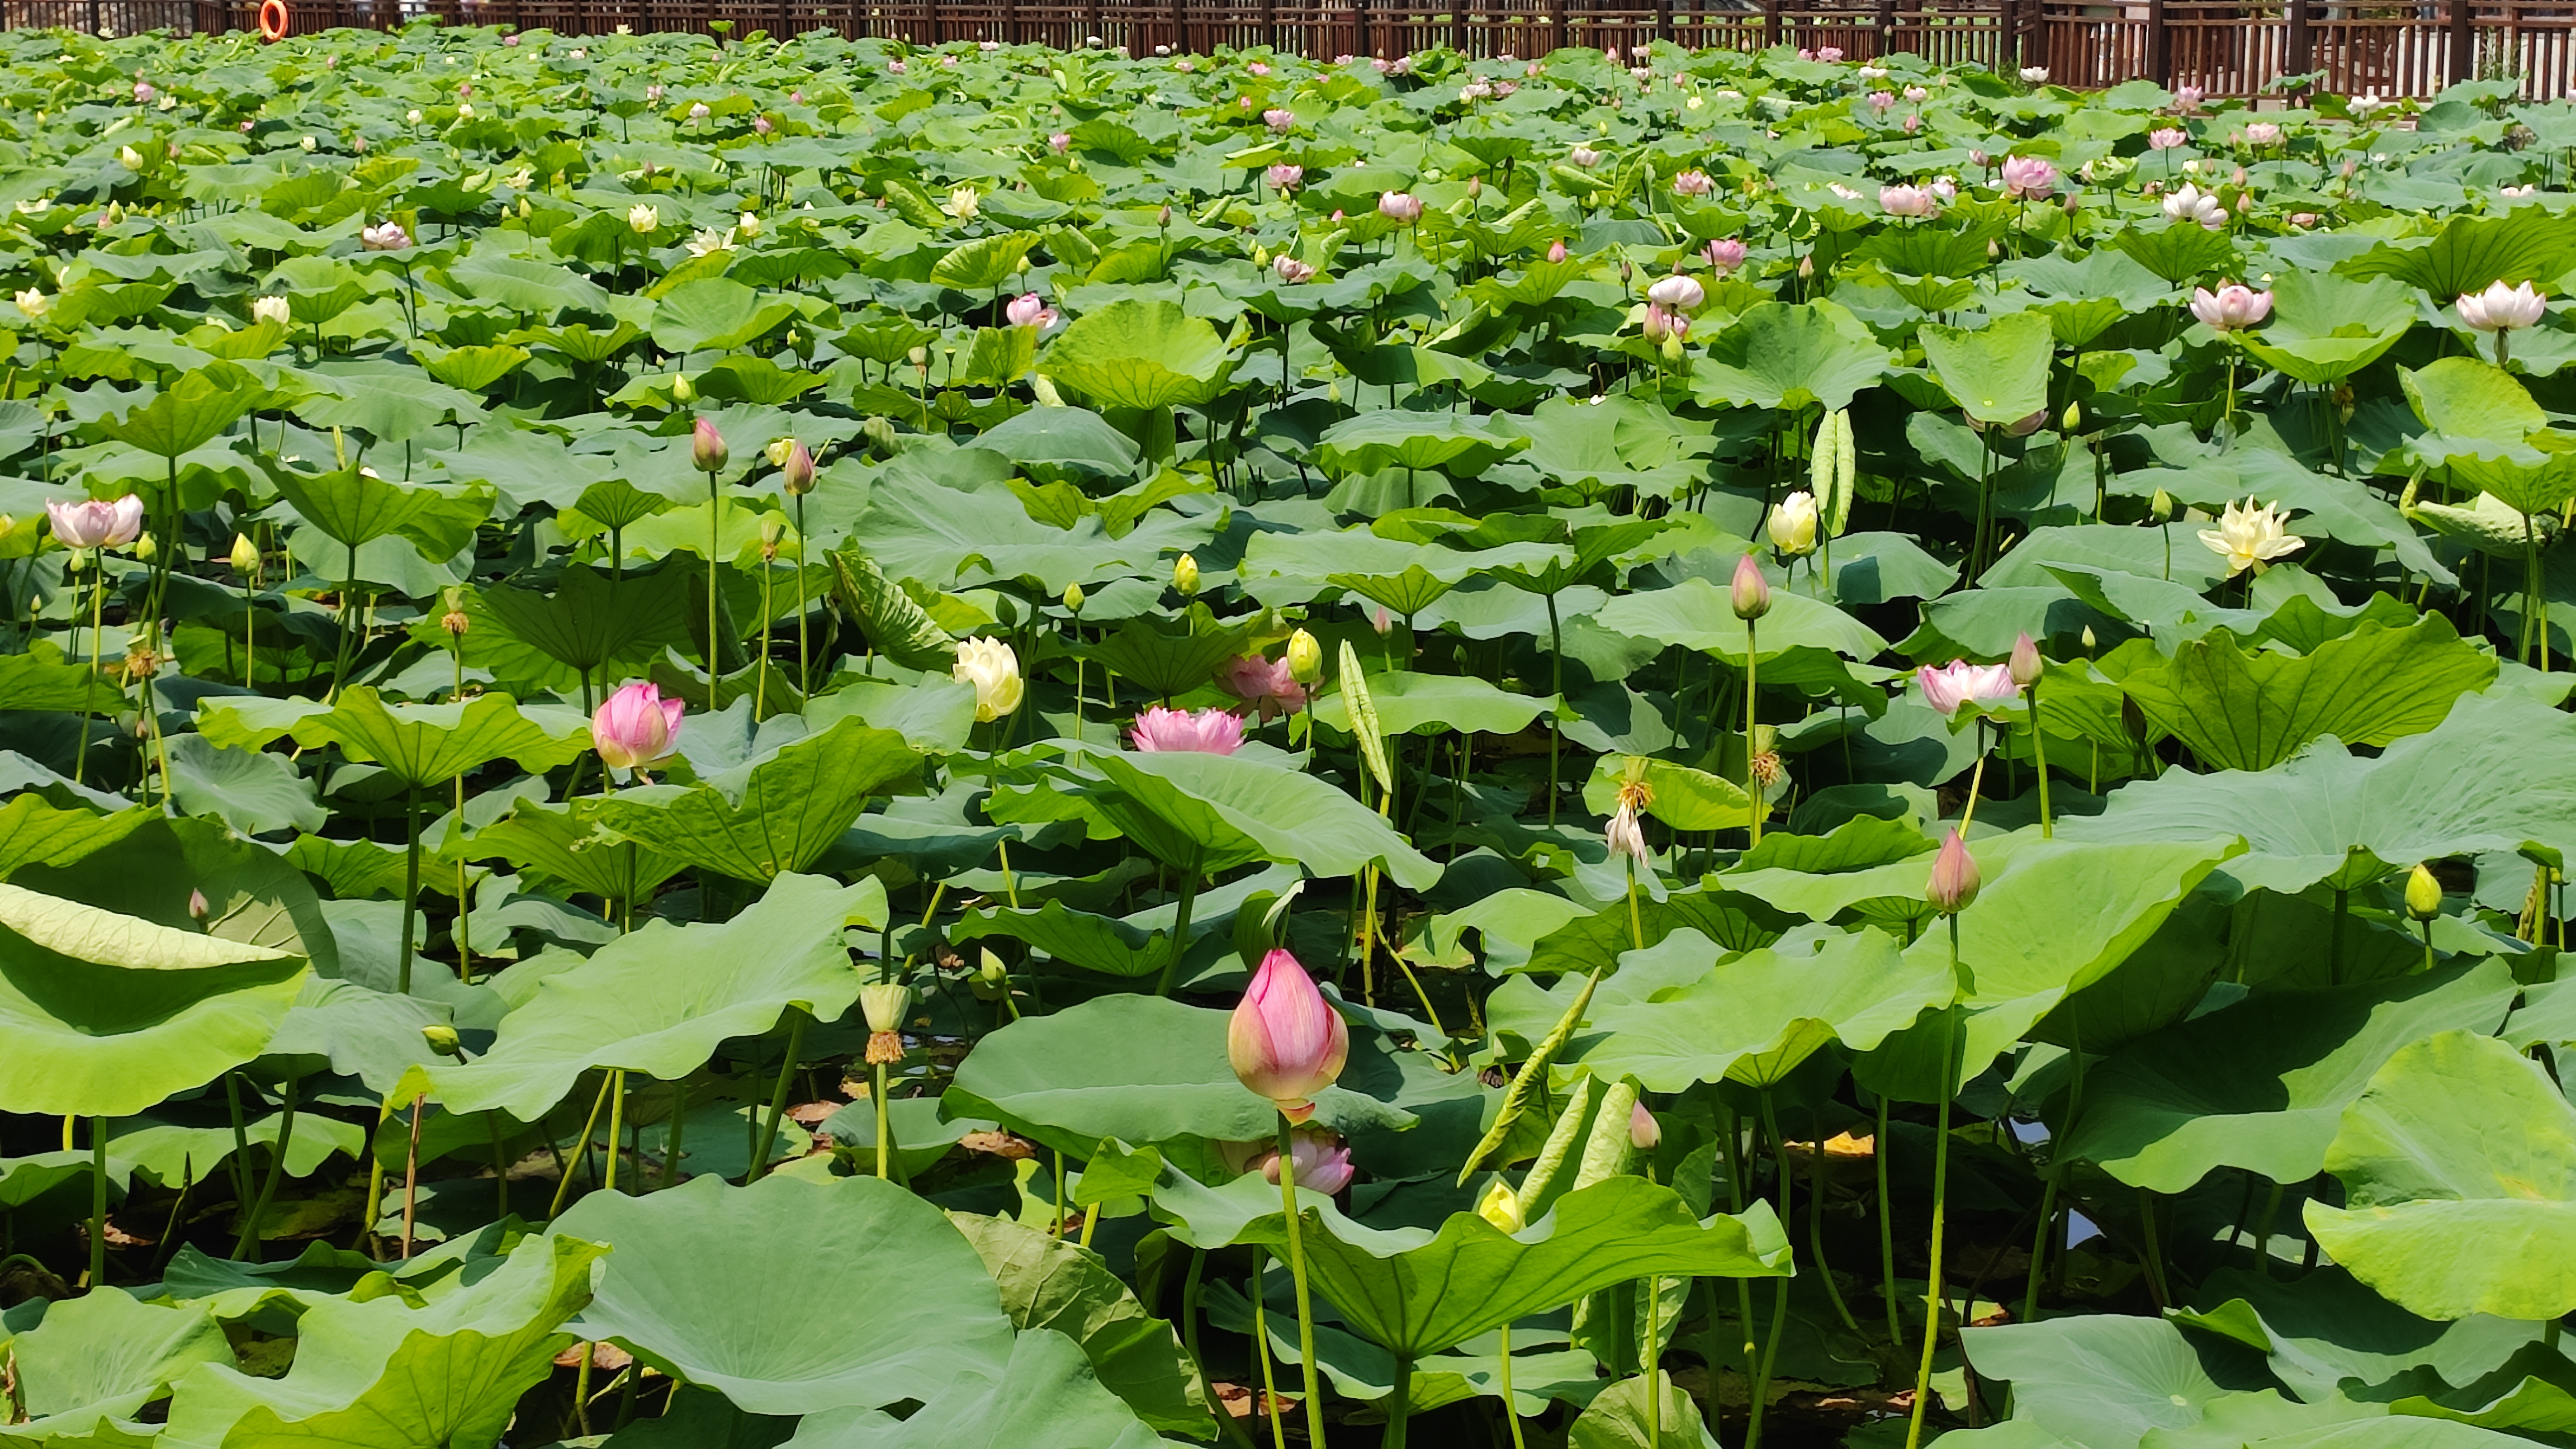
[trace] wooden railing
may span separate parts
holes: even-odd
[[[2425,97],[2469,77],[2510,77],[2534,100],[2576,95],[2576,0],[2431,0],[2382,6],[2287,0],[2261,4],[2208,0],[1974,0],[1956,5],[1918,0],[1747,0],[1725,9],[1704,0],[965,0],[289,0],[291,32],[400,25],[428,10],[450,24],[493,24],[570,33],[697,31],[726,20],[737,34],[795,35],[818,30],[929,45],[971,40],[1075,48],[1094,44],[1139,55],[1267,48],[1323,58],[1357,54],[1388,58],[1442,46],[1480,57],[1538,57],[1563,46],[1629,47],[1656,40],[1749,52],[1775,46],[1837,51],[1857,62],[1905,52],[1945,65],[2045,66],[2056,83],[2091,89],[2143,78],[2227,98],[2278,93],[2285,77],[2313,76],[2326,92]],[[5,25],[196,33],[252,28],[258,0],[0,0]]]

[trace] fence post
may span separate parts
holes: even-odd
[[[1668,42],[1673,39],[1673,30],[1671,10],[1671,0],[1655,0],[1654,17],[1656,39]]]
[[[1553,0],[1551,22],[1554,33],[1554,48],[1563,48],[1571,44],[1571,34],[1567,9],[1567,0]]]
[[[2472,76],[2475,45],[2472,0],[2450,0],[2445,74],[2447,83],[2456,84],[2467,80]]]
[[[2152,77],[2159,85],[2170,87],[2173,81],[2171,38],[2165,0],[2148,0],[2147,63]]]
[[[1895,0],[1879,0],[1876,22],[1878,34],[1878,56],[1883,58],[1895,52],[1896,9]]]
[[[1775,47],[1782,43],[1782,0],[1764,0],[1764,48]]]
[[[1354,55],[1364,57],[1374,55],[1370,41],[1366,0],[1351,0],[1351,15],[1355,44]]]
[[[2286,65],[2290,74],[2303,76],[2313,69],[2311,22],[2311,0],[2287,0],[2286,51]]]

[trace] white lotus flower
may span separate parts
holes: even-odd
[[[2232,578],[2250,568],[2259,573],[2272,561],[2304,548],[2304,540],[2288,531],[2277,504],[2258,507],[2251,496],[2241,505],[2228,503],[2216,528],[2199,531],[2200,542],[2227,560],[2226,577]]]

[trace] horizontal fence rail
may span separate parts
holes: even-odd
[[[1975,0],[1955,5],[1898,0],[1837,4],[1760,0],[1713,8],[1704,0],[1277,0],[651,0],[289,0],[290,34],[344,27],[388,29],[432,13],[450,24],[492,24],[570,34],[704,32],[713,20],[784,36],[819,31],[929,45],[974,41],[1188,53],[1265,48],[1323,59],[1356,55],[1390,58],[1433,46],[1481,57],[1536,57],[1563,46],[1630,47],[1657,40],[1747,52],[1783,44],[1860,61],[1907,53],[1941,65],[2044,66],[2056,83],[2093,89],[2141,78],[2234,98],[2276,92],[2284,78],[2310,76],[2332,93],[2426,97],[2461,79],[2512,78],[2527,99],[2561,99],[2576,91],[2576,0],[2439,0],[2397,5],[2335,4],[2312,0],[2247,5],[2216,0]],[[211,33],[256,28],[258,0],[0,0],[0,25],[130,33]]]

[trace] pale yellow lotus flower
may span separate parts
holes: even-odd
[[[2199,537],[2203,544],[2227,560],[2226,576],[2232,578],[2250,568],[2258,573],[2272,561],[2304,548],[2304,540],[2289,532],[2276,504],[2258,507],[2251,496],[2242,505],[2228,503],[2216,528],[2200,530]]]

